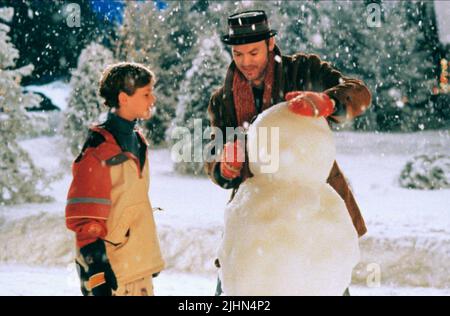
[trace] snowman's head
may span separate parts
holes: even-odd
[[[272,181],[283,181],[298,182],[305,184],[325,183],[335,159],[335,145],[332,133],[324,117],[314,118],[302,116],[291,111],[288,106],[286,101],[273,106],[260,115],[249,128],[247,146],[250,169],[255,177],[263,177]]]

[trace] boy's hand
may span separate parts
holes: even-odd
[[[318,117],[322,116],[327,117],[331,115],[334,111],[335,105],[335,101],[326,94],[309,91],[294,91],[286,94],[286,99],[288,102],[288,106],[291,111],[297,114],[305,116]]]
[[[244,149],[242,143],[238,140],[233,142],[229,142],[225,144],[222,156],[222,160],[220,164],[220,171],[222,176],[228,180],[232,180],[240,176],[241,171],[245,157]]]
[[[94,296],[112,296],[112,290],[117,290],[117,281],[106,254],[106,248],[103,240],[97,239],[96,241],[81,248],[80,252],[84,260],[88,266],[87,274],[89,279],[88,283],[91,291]]]

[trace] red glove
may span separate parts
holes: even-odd
[[[288,102],[288,106],[291,111],[297,114],[305,116],[319,117],[321,116],[326,117],[331,115],[334,111],[335,105],[335,101],[328,96],[328,94],[309,91],[294,91],[286,94],[286,99]]]
[[[221,175],[225,178],[229,180],[235,179],[240,176],[241,171],[245,157],[244,149],[242,143],[238,140],[232,142],[227,142],[224,146],[220,168]]]

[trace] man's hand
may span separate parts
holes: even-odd
[[[103,240],[97,239],[96,241],[80,248],[80,252],[84,260],[88,267],[87,274],[88,280],[88,287],[94,296],[112,296],[112,290],[117,290],[117,280],[107,257],[105,245]]]
[[[245,152],[242,143],[238,140],[233,142],[229,142],[225,144],[220,165],[220,170],[222,177],[223,177],[229,180],[232,180],[240,176],[241,171],[245,157]]]
[[[335,107],[335,101],[327,95],[328,94],[309,91],[294,91],[286,94],[286,99],[288,102],[288,108],[293,112],[300,115],[314,117],[327,117],[331,115],[334,111]]]

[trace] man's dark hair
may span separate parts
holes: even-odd
[[[108,66],[104,71],[100,80],[99,95],[105,99],[105,105],[112,108],[119,108],[119,103],[118,96],[120,92],[124,92],[129,95],[133,95],[137,89],[145,86],[155,81],[155,78],[153,72],[142,64],[127,62],[122,62]]]

